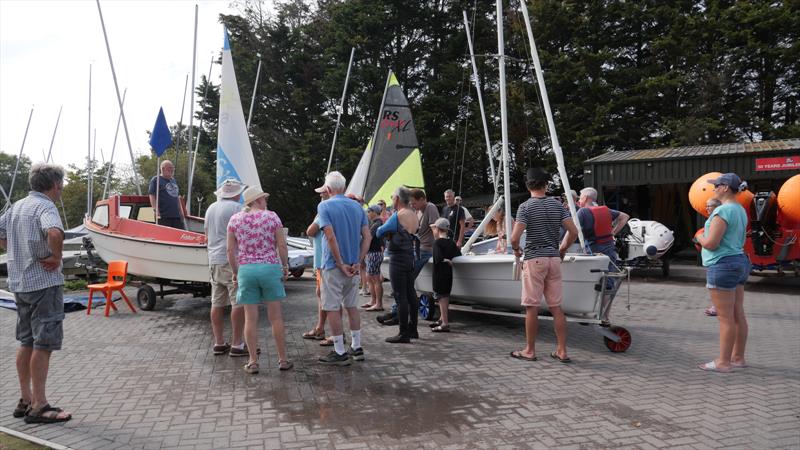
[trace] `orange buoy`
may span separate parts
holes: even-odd
[[[736,199],[739,204],[745,209],[745,211],[749,213],[751,205],[753,201],[754,195],[751,191],[747,190],[743,190],[737,194]]]
[[[713,197],[713,185],[707,182],[710,179],[714,179],[722,175],[720,172],[710,172],[697,178],[690,188],[689,193],[689,200],[692,207],[696,212],[704,217],[708,217],[708,213],[706,211],[706,202]]]
[[[795,222],[800,222],[800,173],[788,179],[781,187],[777,196],[778,208],[782,215],[786,216]]]
[[[704,228],[705,227],[701,228],[695,233],[693,241],[695,247],[698,252],[699,252],[703,249],[697,240],[697,236],[702,236],[704,232]]]

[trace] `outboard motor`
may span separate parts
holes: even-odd
[[[770,191],[760,191],[755,194],[749,211],[751,228],[751,237],[754,250],[756,255],[765,256],[770,256],[773,252],[773,244],[781,235],[777,222],[777,208],[776,195]]]

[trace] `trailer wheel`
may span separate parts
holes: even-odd
[[[436,315],[436,309],[437,307],[435,302],[431,296],[427,294],[422,294],[419,298],[419,314],[424,320],[433,321]]]
[[[154,289],[149,285],[145,284],[138,288],[136,296],[137,302],[142,310],[146,310],[149,311],[154,309],[156,304],[156,294]]]
[[[292,271],[291,274],[294,278],[301,278],[303,275],[305,271],[305,268],[299,268]]]
[[[603,338],[606,346],[611,352],[618,353],[624,352],[631,346],[632,340],[631,333],[626,329],[622,327],[618,326],[611,326],[608,330],[620,337],[620,341],[616,342],[606,337]]]

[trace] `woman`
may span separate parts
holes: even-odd
[[[507,249],[507,243],[505,233],[505,214],[503,209],[499,208],[495,213],[491,221],[487,223],[485,233],[487,237],[497,236],[497,242],[495,250],[495,253],[500,254],[506,253]]]
[[[228,224],[227,247],[228,260],[233,272],[233,281],[238,285],[237,304],[243,305],[245,314],[244,336],[249,355],[249,361],[244,367],[245,372],[252,374],[259,373],[257,328],[260,303],[267,302],[267,310],[279,358],[278,365],[280,370],[290,370],[294,364],[287,359],[285,341],[285,335],[280,300],[286,296],[283,284],[288,275],[288,252],[286,240],[281,221],[277,214],[267,209],[267,198],[269,194],[263,192],[259,186],[253,186],[244,191],[243,200],[245,206],[244,210],[232,216]]]
[[[743,249],[747,224],[747,214],[736,200],[736,195],[745,185],[735,173],[727,173],[707,182],[714,184],[714,197],[722,203],[710,215],[705,224],[705,232],[696,238],[702,247],[701,253],[703,265],[707,268],[707,285],[720,325],[720,353],[717,359],[698,366],[702,370],[718,372],[730,372],[732,368],[741,368],[746,367],[744,354],[748,331],[743,305],[744,299],[744,285],[750,272],[751,264]]]
[[[394,343],[409,343],[412,338],[418,338],[417,321],[419,304],[414,285],[413,275],[415,255],[415,237],[418,227],[418,219],[415,212],[409,205],[411,194],[410,190],[404,187],[400,187],[395,192],[393,199],[395,213],[376,231],[376,236],[381,239],[388,234],[389,273],[393,292],[397,306],[399,325],[399,331],[398,335],[387,338],[385,342]]]

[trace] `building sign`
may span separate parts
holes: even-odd
[[[758,158],[756,159],[755,168],[756,171],[765,171],[788,170],[800,170],[800,156],[788,156],[786,157]]]

